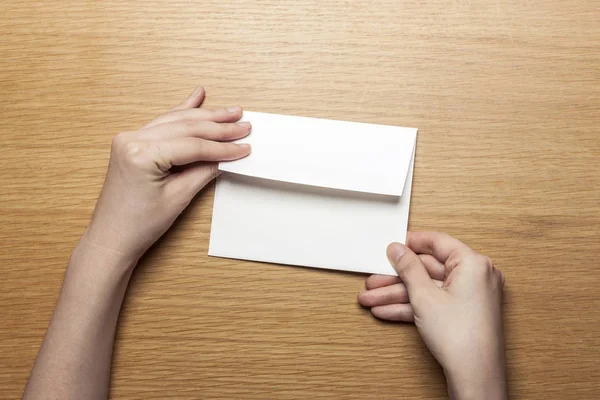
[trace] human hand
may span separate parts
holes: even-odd
[[[249,145],[226,142],[244,137],[250,133],[251,127],[249,122],[236,122],[242,117],[242,109],[238,106],[226,109],[211,110],[198,108],[205,98],[205,91],[199,86],[187,99],[167,113],[157,118],[138,131],[124,132],[115,136],[112,143],[111,155],[105,182],[98,200],[91,222],[81,240],[117,255],[133,265],[154,242],[164,234],[197,193],[218,174],[217,162],[237,159],[247,156],[250,151]]]
[[[410,322],[414,321],[425,343],[445,372],[451,397],[459,399],[477,398],[494,399],[505,399],[507,395],[502,317],[502,291],[504,283],[503,274],[494,267],[490,259],[475,252],[459,241],[445,234],[433,232],[410,232],[407,239],[407,247],[396,242],[388,246],[387,254],[399,277],[374,275],[366,280],[366,291],[359,293],[358,300],[361,305],[371,308],[372,315],[385,320]]]

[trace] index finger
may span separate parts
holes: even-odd
[[[212,162],[236,160],[247,156],[250,152],[250,145],[244,144],[216,142],[199,138],[179,138],[162,142],[157,147],[159,150],[158,158],[159,164],[166,170],[170,169],[173,165],[180,166],[190,164],[196,162]]]
[[[205,92],[204,87],[198,86],[184,101],[170,110],[171,111],[183,110],[196,108],[200,106],[203,102],[205,98]]]
[[[458,251],[472,251],[467,245],[445,233],[437,232],[408,232],[406,245],[418,254],[430,254],[443,264],[450,256],[450,255]]]

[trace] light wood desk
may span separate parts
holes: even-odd
[[[512,0],[450,1],[202,1],[1,1],[0,52],[0,398],[17,398],[21,393],[53,309],[69,254],[87,222],[103,180],[112,135],[122,130],[134,129],[181,100],[198,82],[206,85],[209,106],[240,104],[250,110],[419,127],[419,131],[410,229],[447,231],[493,258],[507,276],[505,317],[510,390],[514,399],[593,399],[600,392],[600,11],[595,0],[530,2]],[[442,373],[410,325],[381,324],[356,305],[355,294],[363,287],[363,276],[206,257],[214,186],[203,192],[163,241],[147,256],[133,279],[120,320],[113,367],[112,398],[125,399],[199,398],[214,399],[352,399],[445,398],[445,385]]]

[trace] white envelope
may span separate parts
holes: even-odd
[[[396,275],[386,256],[386,246],[393,241],[405,242],[407,229],[417,129],[389,126],[252,112],[245,112],[243,120],[252,122],[252,133],[241,142],[252,144],[252,153],[245,159],[220,164],[219,169],[223,172],[217,181],[210,238],[209,255],[213,256],[368,273]]]

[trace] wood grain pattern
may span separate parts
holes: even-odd
[[[455,1],[215,1],[24,1],[1,0],[0,40],[0,258],[2,278],[0,282],[0,398],[20,396],[53,309],[69,254],[88,221],[103,180],[111,137],[119,131],[136,128],[179,101],[198,83],[206,85],[209,106],[240,104],[250,110],[419,127],[410,229],[447,231],[493,258],[507,277],[505,319],[511,396],[524,399],[593,399],[600,390],[600,240],[600,31],[598,2],[590,0],[576,2],[507,0]],[[132,282],[121,317],[115,353],[111,396],[124,399],[193,398],[218,399],[434,399],[446,397],[443,375],[411,326],[380,323],[356,305],[355,294],[363,285],[364,276],[206,257],[213,192],[212,186],[201,195],[156,248],[144,259]]]

